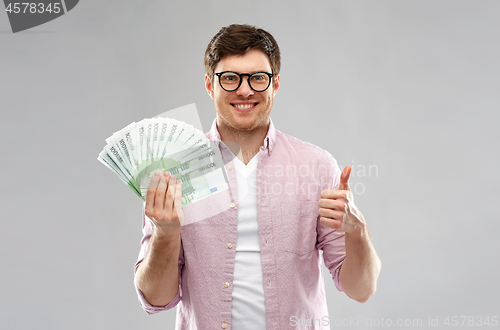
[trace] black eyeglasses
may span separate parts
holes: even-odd
[[[223,71],[225,72],[214,73],[211,75],[216,75],[219,79],[219,83],[222,89],[226,91],[231,92],[237,90],[241,85],[243,77],[246,76],[250,88],[256,92],[262,92],[268,89],[271,82],[271,78],[275,75],[270,73],[264,72],[255,72],[250,74],[246,73],[239,73],[231,71]]]

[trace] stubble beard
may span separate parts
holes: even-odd
[[[224,127],[222,128],[232,135],[241,136],[248,136],[257,131],[261,129],[267,129],[269,122],[269,117],[271,108],[272,110],[273,101],[272,96],[266,103],[266,108],[264,112],[260,112],[254,122],[249,126],[245,125],[237,125],[238,121],[233,116],[232,112],[231,105],[228,105],[227,111],[220,111],[220,108],[215,101],[215,104],[217,115],[220,119],[221,123]],[[258,106],[262,106],[263,102],[259,102]]]

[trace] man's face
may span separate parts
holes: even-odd
[[[269,123],[269,116],[272,106],[274,97],[279,88],[279,75],[274,76],[274,85],[272,82],[267,90],[260,92],[253,91],[248,84],[247,77],[243,77],[241,85],[236,91],[228,92],[222,89],[216,76],[213,76],[213,85],[210,76],[205,75],[205,83],[207,91],[213,99],[217,114],[217,123],[220,129],[224,127],[241,131],[251,131],[260,127],[266,127]],[[241,56],[228,56],[219,61],[215,69],[216,73],[224,71],[233,71],[239,73],[252,73],[260,71],[271,73],[271,68],[268,56],[263,52],[259,50],[251,50]]]

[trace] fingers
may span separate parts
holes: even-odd
[[[321,192],[321,198],[330,199],[347,199],[349,194],[350,193],[346,190],[328,189],[326,189]]]
[[[326,208],[340,210],[345,210],[346,206],[346,201],[343,199],[320,199],[318,203],[318,206],[322,208]]]
[[[346,166],[342,172],[340,177],[340,181],[338,189],[326,189],[321,192],[321,198],[318,203],[319,207],[318,213],[320,217],[320,222],[325,225],[333,229],[338,230],[345,231],[344,219],[349,212],[349,208],[352,203],[352,194],[349,185],[349,180],[352,168],[350,166]]]
[[[168,174],[166,171],[162,176],[160,173],[160,181],[158,187],[156,191],[155,202],[155,212],[159,213],[158,212],[164,209],[165,205],[165,197],[167,189],[168,183]],[[155,217],[159,217],[159,214],[156,214]]]
[[[155,201],[156,191],[161,179],[160,174],[158,171],[153,174],[147,191],[145,208],[145,212],[148,217],[154,216],[154,205]]]
[[[342,221],[340,220],[336,220],[328,218],[322,217],[320,217],[320,222],[324,225],[336,230],[337,230],[341,229],[342,225]]]
[[[351,171],[351,166],[346,166],[342,172],[341,175],[340,179],[339,190],[350,190],[349,183],[348,183]]]
[[[184,220],[182,208],[182,181],[178,180],[176,186],[176,188],[174,200],[174,204],[173,217],[178,217],[181,226],[185,225],[184,224]]]
[[[321,208],[318,210],[318,214],[323,217],[328,218],[335,220],[343,220],[343,219],[345,212],[340,210],[335,210],[323,208]]]
[[[171,214],[172,212],[174,199],[176,188],[176,179],[175,175],[170,175],[170,177],[168,181],[168,188],[166,193],[165,204],[164,208],[167,214]]]
[[[184,222],[183,212],[181,207],[182,199],[182,191],[181,182],[176,180],[176,176],[165,172],[163,174],[153,173],[146,197],[146,207],[145,214],[150,218],[154,225],[156,235],[175,235],[179,234]]]
[[[342,227],[347,210],[348,205],[344,199],[320,199],[318,203],[320,207],[318,210],[318,214],[320,217],[320,222],[325,225],[333,229],[338,230]]]

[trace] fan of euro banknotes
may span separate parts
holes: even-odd
[[[223,166],[218,147],[207,139],[203,132],[184,122],[168,118],[157,117],[130,124],[105,140],[107,144],[99,155],[97,159],[112,171],[140,197],[145,200],[147,191],[152,174],[156,171],[166,171],[175,175],[177,179],[182,181],[182,207],[189,205],[218,192],[228,189],[228,180]]]

